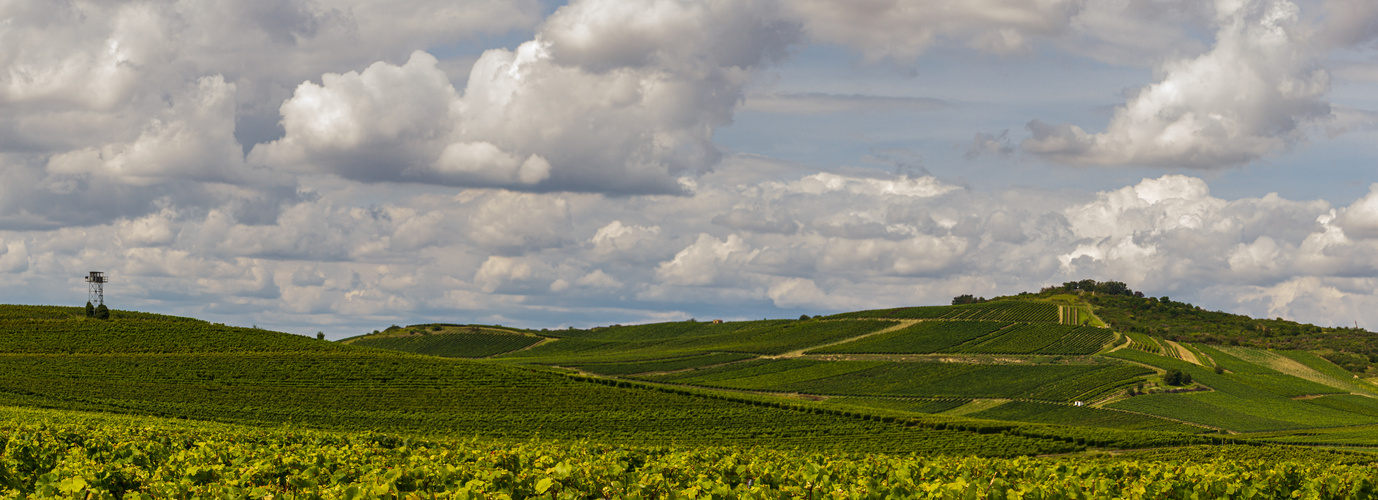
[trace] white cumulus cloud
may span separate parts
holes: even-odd
[[[1071,124],[1054,125],[1035,120],[1027,126],[1033,136],[1022,143],[1023,150],[1060,163],[1096,165],[1139,165],[1208,168],[1243,164],[1286,149],[1304,137],[1304,125],[1324,120],[1332,114],[1325,97],[1330,87],[1329,74],[1318,66],[1316,54],[1309,48],[1297,5],[1285,0],[1218,2],[1217,23],[1219,27],[1214,46],[1201,56],[1167,61],[1159,70],[1161,79],[1138,92],[1126,105],[1117,109],[1105,132],[1091,133]]]

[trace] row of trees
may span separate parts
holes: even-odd
[[[1132,291],[1124,282],[1112,281],[1098,282],[1091,279],[1065,282],[1060,286],[1053,286],[1045,287],[1040,290],[1041,294],[1056,293],[1087,293],[1105,295],[1118,295],[1143,298],[1144,293]],[[952,305],[976,304],[987,302],[987,298],[975,296],[971,294],[963,294],[952,298]],[[1160,299],[1167,302],[1167,296]]]
[[[970,294],[964,294],[953,298],[951,305],[958,305],[984,303],[988,301],[985,297],[976,297]]]
[[[1081,292],[1106,295],[1115,295],[1132,296],[1142,298],[1145,294],[1131,290],[1124,282],[1112,281],[1098,282],[1091,279],[1065,282],[1060,287],[1056,286],[1043,288],[1040,292],[1069,293]]]

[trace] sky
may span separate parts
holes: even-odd
[[[0,303],[83,305],[88,271],[107,272],[107,305],[336,339],[397,325],[437,322],[556,328],[701,319],[785,318],[861,309],[949,303],[955,295],[998,296],[1090,277],[1214,310],[1378,330],[1378,3],[1361,0],[645,0],[272,0],[0,1]]]

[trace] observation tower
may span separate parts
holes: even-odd
[[[88,302],[94,305],[103,305],[103,285],[107,282],[107,278],[105,277],[103,272],[91,271],[85,279],[89,286]]]

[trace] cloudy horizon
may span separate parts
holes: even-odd
[[[339,338],[398,324],[449,322],[552,328],[696,319],[778,318],[893,306],[944,304],[957,294],[1005,295],[1084,278],[1125,281],[1131,288],[1216,310],[1335,326],[1378,326],[1378,4],[1347,0],[890,1],[774,0],[537,1],[191,0],[0,2],[0,303],[82,305],[87,271],[106,271],[109,306]]]

